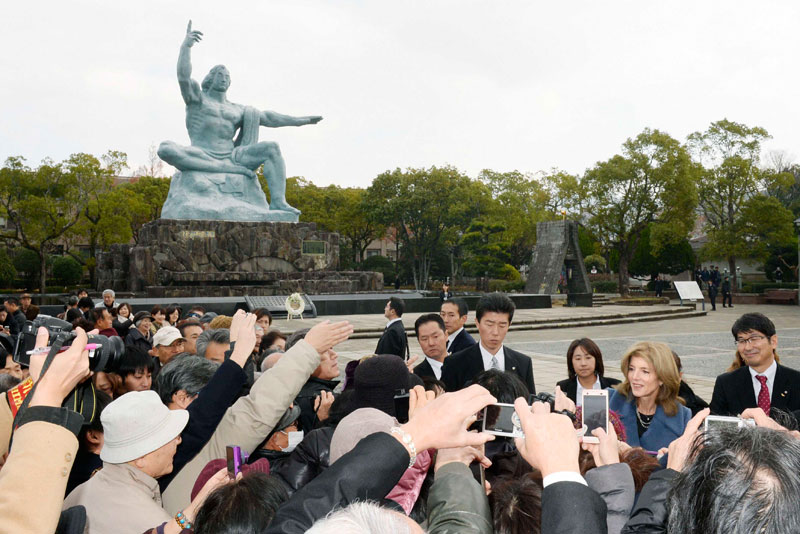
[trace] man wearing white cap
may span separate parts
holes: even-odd
[[[87,533],[132,532],[144,532],[174,519],[163,509],[157,478],[171,472],[173,457],[181,439],[180,435],[188,421],[189,415],[186,410],[169,410],[154,391],[129,392],[112,402],[101,412],[104,440],[100,455],[104,467],[87,481],[74,489],[64,501],[63,510],[80,504],[87,509]]]
[[[159,329],[153,336],[153,347],[149,353],[157,359],[153,373],[153,380],[157,375],[159,370],[176,356],[184,351],[184,344],[186,340],[182,335],[178,329],[172,326],[166,326]]]

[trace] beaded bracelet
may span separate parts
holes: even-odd
[[[181,529],[189,529],[189,530],[193,529],[193,525],[185,516],[181,510],[176,514],[175,519]]]
[[[410,434],[407,433],[398,427],[391,427],[391,433],[400,435],[403,443],[410,451],[410,459],[408,468],[412,468],[416,461],[417,455],[416,447]]]

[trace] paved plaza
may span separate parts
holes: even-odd
[[[540,391],[552,391],[556,382],[566,377],[566,351],[571,341],[580,337],[588,337],[597,342],[603,352],[607,376],[622,378],[618,363],[627,347],[639,340],[650,340],[666,342],[680,355],[684,368],[684,378],[702,398],[710,401],[715,377],[726,369],[732,361],[735,349],[730,330],[732,324],[742,314],[748,312],[761,312],[771,318],[776,325],[779,341],[778,352],[783,363],[800,370],[800,307],[780,305],[737,305],[732,309],[717,307],[717,311],[708,311],[708,315],[664,320],[627,323],[511,331],[506,338],[506,345],[533,357],[536,388]],[[312,320],[275,321],[274,326],[284,332],[311,326],[325,319],[351,321],[363,338],[349,340],[336,348],[342,360],[340,368],[344,369],[345,362],[372,352],[376,348],[378,334],[387,322],[380,314],[366,316],[324,317]],[[667,306],[630,307],[625,306],[603,306],[592,308],[569,308],[555,307],[551,309],[518,310],[514,317],[516,323],[553,320],[598,319],[626,314],[636,314],[649,311],[666,310]],[[404,314],[403,321],[408,329],[420,314]],[[412,354],[422,354],[413,336],[410,340]],[[473,323],[475,313],[471,312],[468,325]]]

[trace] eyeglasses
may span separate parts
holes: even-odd
[[[752,345],[766,338],[765,336],[750,336],[752,337],[742,339],[738,339],[734,342],[736,346],[740,346],[741,347],[746,346],[750,343]]]

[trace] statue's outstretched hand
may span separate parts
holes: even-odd
[[[309,120],[309,124],[316,124],[322,120],[324,118],[321,116],[310,116],[306,118]]]
[[[196,43],[202,40],[202,32],[198,31],[192,31],[192,23],[190,19],[187,27],[186,34],[183,45],[190,48]]]

